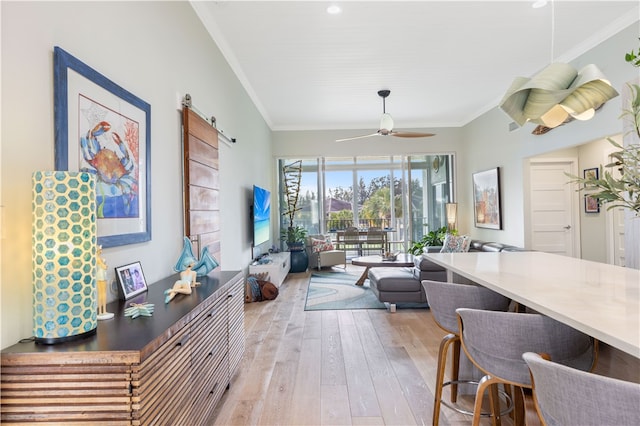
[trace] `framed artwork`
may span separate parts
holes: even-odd
[[[54,47],[54,112],[55,134],[55,170],[87,171],[96,175],[96,193],[98,244],[105,248],[142,242],[151,240],[150,139],[150,105],[97,72],[59,47]]]
[[[599,213],[600,211],[600,205],[598,199],[595,198],[587,194],[584,198],[585,202],[585,213]]]
[[[599,169],[597,168],[589,168],[583,170],[583,178],[586,179],[599,179]],[[585,184],[585,188],[593,187],[593,185],[589,185]]]
[[[480,172],[473,173],[474,220],[475,226],[481,228],[498,229],[502,229],[501,218],[501,208],[500,191],[499,168],[496,168]]]
[[[140,261],[115,268],[115,274],[125,300],[131,298],[143,292],[147,291],[147,284],[142,269]]]

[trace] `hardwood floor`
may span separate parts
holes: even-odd
[[[435,325],[428,309],[400,309],[395,313],[377,310],[304,311],[309,273],[290,274],[281,287],[278,299],[271,301],[245,304],[246,349],[240,368],[211,419],[209,425],[431,425],[437,353],[444,332]],[[603,345],[597,371],[612,376],[640,382],[640,361]],[[442,407],[440,425],[469,425],[470,418]],[[529,399],[527,421],[529,425],[540,424]],[[481,424],[491,424],[487,418]]]

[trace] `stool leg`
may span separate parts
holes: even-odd
[[[432,422],[433,426],[437,426],[439,423],[439,418],[441,406],[442,393],[443,387],[446,362],[449,346],[457,340],[459,342],[459,337],[453,334],[447,334],[442,340],[439,348],[437,366],[434,405]]]
[[[474,407],[473,422],[473,426],[480,426],[481,412],[483,400],[484,393],[490,386],[497,385],[500,381],[488,375],[482,378],[479,382],[476,392]],[[493,424],[500,424],[499,415],[499,409],[497,415],[492,416],[493,418]]]
[[[451,380],[456,382],[459,378],[460,350],[461,352],[460,338],[459,340],[459,336],[453,343],[453,348],[451,370]],[[458,393],[458,383],[452,383],[451,388],[451,402],[456,404]]]

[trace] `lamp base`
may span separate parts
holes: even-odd
[[[94,329],[87,332],[70,336],[55,338],[47,337],[49,338],[41,338],[35,337],[34,340],[36,344],[40,344],[53,345],[73,341],[82,339],[90,336],[95,334],[98,328],[94,328]]]

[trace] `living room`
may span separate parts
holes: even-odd
[[[55,163],[53,48],[59,46],[151,105],[151,241],[104,249],[104,254],[110,269],[140,260],[149,284],[171,275],[183,241],[182,193],[181,100],[189,92],[198,109],[217,118],[218,127],[237,142],[220,144],[221,255],[219,259],[223,270],[246,271],[252,258],[249,209],[252,185],[259,183],[276,191],[278,158],[333,156],[337,150],[334,139],[360,134],[372,129],[272,130],[189,2],[1,2],[0,7],[2,27],[2,218],[1,336],[0,347],[5,348],[32,334],[31,242],[31,174],[38,170],[51,170]],[[457,163],[457,195],[460,231],[479,239],[525,247],[527,230],[524,208],[525,159],[622,133],[619,117],[622,101],[620,95],[605,104],[590,121],[568,123],[544,135],[532,135],[529,127],[510,133],[508,117],[496,106],[462,126],[418,130],[438,133],[426,144],[418,140],[399,143],[357,141],[339,146],[341,156],[410,154],[415,153],[456,153]],[[572,61],[577,65],[597,63],[618,91],[639,72],[624,62],[624,53],[638,47],[638,13],[623,28]],[[501,166],[504,229],[500,230],[482,229],[473,227],[471,173]],[[370,88],[377,108],[375,92],[381,87]],[[279,232],[273,231],[273,243],[277,243]],[[111,301],[118,295],[108,294]],[[505,90],[511,81],[504,81]]]

